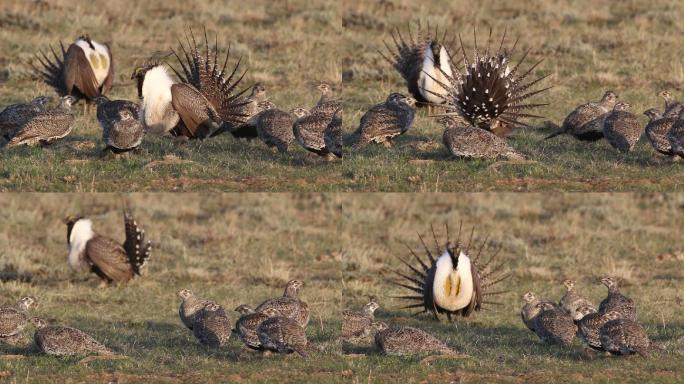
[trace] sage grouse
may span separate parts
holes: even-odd
[[[358,311],[346,310],[342,312],[343,316],[341,334],[341,338],[346,341],[354,342],[361,341],[367,338],[371,335],[373,329],[374,313],[379,307],[379,305],[373,297],[363,308],[362,311]]]
[[[620,313],[622,317],[629,320],[636,321],[636,307],[634,301],[626,296],[619,292],[619,284],[617,280],[611,277],[603,277],[600,282],[608,288],[608,296],[599,304],[599,313],[603,314],[614,311]]]
[[[14,305],[0,306],[0,343],[15,344],[19,342],[23,339],[23,331],[29,322],[28,312],[31,306],[35,303],[35,299],[31,297],[23,297]]]
[[[551,87],[539,88],[541,83],[548,75],[533,79],[528,78],[542,61],[538,61],[523,72],[521,66],[527,57],[529,50],[524,53],[519,61],[511,67],[509,54],[515,50],[515,44],[510,50],[504,48],[506,33],[504,32],[497,51],[490,51],[490,39],[483,53],[479,48],[475,37],[474,57],[468,59],[462,40],[461,49],[464,66],[462,72],[449,77],[444,71],[439,72],[446,77],[447,82],[435,78],[431,79],[447,90],[445,107],[446,112],[440,116],[455,116],[465,119],[470,125],[491,131],[498,136],[505,136],[519,126],[530,126],[522,119],[542,117],[528,112],[547,103],[529,103],[530,98],[546,91]]]
[[[550,303],[542,302],[536,305],[541,310],[534,320],[534,332],[544,343],[570,345],[574,338],[577,331],[577,328],[570,315],[563,310]]]
[[[219,348],[228,341],[231,334],[231,323],[224,309],[216,303],[210,302],[199,311],[194,318],[192,330],[194,335],[202,344],[212,348]]]
[[[321,111],[315,111],[313,108],[310,112],[296,120],[293,126],[294,139],[303,147],[309,151],[323,157],[331,158],[331,152],[325,143],[325,132],[332,119],[332,117]]]
[[[43,96],[39,96],[27,103],[12,104],[6,107],[0,113],[0,136],[4,137],[8,141],[15,133],[19,129],[33,118],[40,113],[44,112],[49,102],[49,98]]]
[[[452,64],[452,58],[448,48],[454,43],[454,36],[448,42],[446,28],[441,37],[437,26],[432,30],[429,25],[425,28],[419,23],[417,27],[417,32],[414,37],[409,24],[408,29],[408,39],[404,39],[398,27],[391,35],[394,44],[393,48],[385,41],[389,55],[379,52],[400,74],[405,80],[409,93],[421,104],[443,104],[447,99],[448,92],[445,85],[458,76]]]
[[[535,293],[531,292],[526,292],[523,296],[525,303],[521,311],[521,317],[524,324],[533,332],[535,331],[534,325],[537,315],[541,312],[542,308],[539,304],[543,302],[548,303],[554,305],[549,301],[545,300],[543,301],[538,298]]]
[[[432,231],[436,249],[435,254],[428,248],[419,234],[419,238],[427,256],[426,262],[409,247],[410,252],[417,261],[417,266],[397,256],[410,271],[405,272],[395,271],[401,280],[393,283],[410,291],[411,295],[397,296],[412,303],[404,308],[421,308],[415,315],[431,312],[436,320],[444,313],[451,322],[453,315],[469,316],[486,304],[500,304],[487,299],[487,297],[505,293],[508,291],[490,291],[493,287],[507,279],[509,275],[501,272],[503,266],[492,263],[498,255],[498,251],[492,254],[486,262],[480,264],[483,251],[492,249],[491,244],[484,240],[478,249],[472,249],[474,228],[467,247],[461,243],[461,226],[455,244],[449,240],[449,230],[446,226],[446,245],[440,246],[434,231]]]
[[[263,312],[268,308],[272,308],[278,311],[281,315],[295,320],[300,326],[305,328],[309,322],[310,312],[307,304],[298,298],[298,291],[303,286],[303,282],[296,280],[292,280],[288,282],[282,297],[274,298],[267,300],[258,306],[254,311]]]
[[[333,118],[329,123],[324,133],[324,142],[327,149],[334,155],[339,158],[342,158],[343,154],[342,131],[342,107],[333,114]]]
[[[389,327],[384,322],[375,322],[374,327],[377,331],[375,334],[375,343],[378,349],[388,355],[434,354],[453,355],[459,354],[450,348],[443,342],[423,330],[416,328],[407,326]]]
[[[592,306],[585,305],[577,309],[579,320],[577,320],[578,332],[578,336],[582,338],[591,349],[601,350],[603,349],[600,338],[599,331],[604,324],[609,321],[605,314],[601,314]]]
[[[526,159],[525,155],[515,149],[504,139],[487,130],[476,127],[463,123],[457,119],[449,118],[445,118],[441,120],[445,128],[443,135],[443,142],[450,154],[456,158],[473,159],[489,159],[494,160],[501,159],[514,161]]]
[[[35,343],[43,353],[47,354],[60,356],[97,354],[102,355],[112,355],[113,352],[85,332],[71,327],[52,325],[48,325],[45,320],[37,318],[32,318],[31,322],[35,325],[36,329],[34,336]]]
[[[682,158],[684,158],[684,108],[680,113],[677,120],[670,131],[668,132],[667,137],[672,149],[672,152]]]
[[[407,97],[399,93],[391,93],[387,98],[384,103],[376,105],[371,108],[362,116],[359,127],[354,134],[357,146],[369,143],[377,143],[392,146],[392,139],[405,133],[411,126],[415,116],[415,100],[411,97]]]
[[[144,129],[138,118],[139,108],[137,104],[126,100],[109,100],[106,96],[101,96],[95,99],[97,106],[97,118],[103,130],[102,137],[107,149],[117,154],[127,152],[138,148],[141,143],[144,136]]]
[[[254,309],[247,305],[240,305],[234,310],[241,315],[235,324],[234,331],[240,340],[248,347],[252,349],[259,350],[263,349],[257,333],[257,328],[262,322],[270,317],[269,314],[273,316],[282,316],[277,310],[269,310],[265,312],[255,312]]]
[[[259,138],[269,147],[276,147],[279,152],[286,152],[290,144],[294,141],[293,126],[295,119],[306,115],[308,111],[302,108],[294,108],[290,114],[279,109],[269,109],[259,114],[256,120],[256,128]]]
[[[656,94],[660,97],[664,99],[665,103],[663,117],[677,117],[684,107],[684,105],[675,99],[673,95],[667,90],[663,90]]]
[[[564,309],[568,313],[569,313],[573,320],[577,320],[578,314],[577,312],[579,308],[583,306],[587,306],[594,307],[592,303],[587,299],[576,292],[575,287],[575,281],[568,279],[563,282],[563,283],[567,290],[565,294],[561,298],[559,302],[560,307]]]
[[[546,137],[548,139],[563,134],[569,134],[582,141],[596,141],[603,138],[602,124],[589,124],[595,121],[602,121],[602,117],[613,110],[619,95],[612,91],[606,91],[600,101],[596,102],[590,102],[579,106],[568,115],[565,119],[560,130]]]
[[[659,153],[670,157],[675,156],[675,154],[669,141],[667,135],[677,121],[678,117],[663,117],[656,108],[651,108],[643,112],[650,119],[645,128],[646,135],[653,148]]]
[[[72,111],[72,105],[76,99],[72,96],[63,96],[58,107],[38,113],[34,116],[17,131],[15,133],[7,144],[8,146],[25,145],[48,145],[68,135],[71,131],[73,127],[75,119]]]
[[[179,307],[179,316],[184,325],[191,330],[193,329],[194,320],[197,314],[207,305],[212,301],[198,297],[190,289],[181,289],[178,294],[182,301]]]
[[[241,96],[236,101],[241,104],[236,110],[240,115],[239,123],[235,124],[229,124],[228,130],[234,137],[243,138],[254,138],[258,137],[256,125],[257,118],[260,113],[275,108],[274,104],[267,100],[266,91],[266,87],[260,83],[253,84],[251,95],[245,96]]]
[[[600,328],[599,332],[602,348],[610,353],[618,355],[626,355],[636,353],[644,357],[648,357],[651,346],[650,340],[646,332],[642,326],[632,320],[622,318],[622,313],[615,311],[611,311],[605,314],[608,321]]]
[[[257,326],[257,334],[261,344],[264,349],[280,353],[288,353],[295,352],[304,357],[306,357],[316,349],[307,341],[305,330],[298,322],[291,318],[278,315],[278,310],[274,308],[266,308],[263,312],[269,317]]]
[[[72,95],[79,99],[84,98],[89,102],[93,100],[98,96],[105,95],[112,87],[114,79],[114,65],[111,50],[108,44],[101,44],[90,39],[88,34],[80,37],[65,50],[64,46],[60,40],[61,59],[52,47],[50,47],[53,58],[49,58],[47,54],[41,51],[36,57],[39,64],[33,63],[33,67],[37,74],[42,77],[44,82],[55,89],[60,96]]]
[[[74,271],[90,271],[96,274],[105,282],[123,283],[129,281],[136,275],[140,275],[142,269],[149,258],[152,244],[146,240],[144,232],[126,209],[124,209],[124,219],[126,238],[122,246],[111,238],[98,234],[92,230],[92,220],[81,217],[70,217],[66,219],[68,244],[69,248],[68,257],[68,264]]]
[[[624,153],[631,151],[641,137],[642,129],[640,124],[635,115],[626,110],[631,106],[625,102],[618,102],[612,111],[605,118],[603,125],[603,133],[608,142],[615,148]]]

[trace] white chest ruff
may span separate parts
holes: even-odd
[[[454,270],[450,255],[446,251],[437,259],[433,290],[433,295],[436,305],[445,309],[452,311],[456,311],[464,308],[468,306],[472,299],[474,291],[473,281],[471,271],[471,262],[468,256],[461,252],[459,255],[457,268]],[[459,285],[456,287],[451,286],[455,281]]]
[[[435,64],[434,54],[429,43],[425,50],[425,56],[423,61],[422,70],[418,78],[419,91],[425,100],[432,103],[441,104],[445,102],[444,98],[437,95],[442,95],[446,96],[447,92],[441,84],[450,84],[449,78],[453,78],[452,70],[448,53],[444,47],[440,48],[439,62]]]
[[[68,259],[67,261],[70,268],[76,271],[82,271],[88,268],[88,264],[83,258],[87,242],[95,236],[95,234],[92,229],[92,221],[88,219],[79,219],[74,225],[70,234],[68,250]]]
[[[172,99],[171,86],[175,83],[162,65],[149,70],[146,74],[143,82],[142,91],[143,100],[141,117],[142,116],[144,125],[150,133],[162,134],[167,132],[174,128],[178,122],[179,116],[173,110],[171,103]]]
[[[109,73],[110,64],[109,52],[108,48],[104,45],[91,40],[94,49],[84,40],[79,39],[75,44],[82,49],[92,69],[96,79],[98,87],[102,85]]]

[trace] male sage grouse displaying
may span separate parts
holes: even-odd
[[[407,97],[399,93],[391,93],[383,103],[376,105],[371,108],[362,116],[359,127],[354,134],[356,141],[355,145],[361,145],[369,143],[378,143],[387,146],[392,146],[392,139],[405,133],[411,126],[415,116],[415,100],[411,97]]]
[[[64,46],[60,40],[61,58],[51,46],[50,48],[53,58],[49,58],[47,54],[41,51],[36,57],[40,65],[33,63],[33,67],[39,76],[61,96],[72,95],[78,99],[85,98],[87,102],[93,101],[96,97],[107,94],[112,87],[114,79],[114,68],[112,54],[108,44],[101,44],[90,39],[88,34],[80,37],[65,50]]]
[[[600,338],[599,331],[602,326],[610,320],[605,315],[598,313],[596,308],[586,305],[577,309],[579,320],[577,320],[578,332],[578,336],[582,338],[591,349],[601,350],[603,349]]]
[[[411,30],[411,26],[408,27],[408,40],[404,38],[398,28],[391,34],[394,46],[384,42],[389,54],[380,53],[400,74],[404,78],[409,92],[419,104],[443,104],[447,99],[447,85],[459,75],[452,65],[452,58],[448,49],[455,42],[455,37],[447,38],[447,30],[445,29],[440,37],[438,26],[431,30],[429,23],[425,29],[419,22],[415,36]]]
[[[272,308],[276,310],[283,316],[293,319],[301,326],[305,328],[309,322],[310,312],[307,304],[298,298],[298,291],[303,286],[303,282],[296,280],[292,280],[287,283],[283,296],[267,300],[258,306],[254,311],[263,312],[268,308]]]
[[[523,297],[525,304],[521,310],[521,317],[524,324],[533,332],[535,331],[534,327],[536,318],[542,310],[542,307],[538,305],[543,302],[544,303],[554,304],[546,300],[542,301],[532,292],[528,292],[523,295]]]
[[[37,318],[32,318],[31,322],[35,325],[36,329],[34,336],[35,342],[41,351],[46,354],[59,356],[82,355],[98,354],[99,355],[113,355],[113,352],[89,335],[82,331],[74,328],[64,326],[48,325],[45,320]]]
[[[503,265],[493,263],[501,249],[493,253],[485,263],[480,262],[483,251],[492,249],[486,238],[478,249],[472,249],[474,228],[467,246],[461,243],[461,226],[455,243],[451,242],[447,225],[446,230],[446,245],[439,246],[434,230],[432,232],[437,253],[431,252],[419,234],[419,238],[427,256],[426,262],[407,246],[410,252],[417,261],[417,267],[398,256],[401,263],[410,269],[406,272],[393,271],[402,279],[393,283],[412,292],[412,294],[396,297],[413,303],[403,308],[422,308],[416,315],[430,311],[436,320],[439,316],[444,313],[451,322],[453,315],[470,316],[474,311],[478,311],[486,304],[501,304],[486,300],[487,297],[506,293],[508,291],[490,291],[493,287],[507,279],[509,275],[501,272]]]
[[[123,245],[108,237],[98,234],[92,230],[92,220],[81,217],[70,217],[66,219],[68,244],[69,248],[68,257],[68,264],[75,271],[90,271],[96,274],[105,282],[124,283],[141,274],[141,270],[145,265],[150,256],[151,243],[146,240],[144,232],[126,209],[124,209],[124,219],[126,238]]]
[[[535,334],[545,343],[552,344],[557,344],[570,345],[576,334],[577,328],[570,315],[563,310],[550,303],[542,302],[537,305],[541,311],[536,317],[533,325]]]
[[[29,322],[28,312],[31,306],[35,303],[35,299],[31,297],[23,297],[14,305],[0,306],[0,343],[16,344],[23,339],[23,331]]]
[[[450,154],[456,158],[471,159],[488,159],[495,160],[500,159],[512,161],[521,161],[526,159],[525,155],[515,149],[504,139],[487,130],[465,124],[460,119],[446,118],[442,118],[442,122],[445,128],[443,135],[443,142]]]
[[[651,346],[650,340],[646,332],[642,326],[632,320],[622,318],[622,313],[615,311],[611,311],[604,314],[609,321],[600,328],[599,332],[602,348],[612,354],[621,355],[627,355],[636,353],[643,357],[648,357]]]
[[[596,141],[603,138],[602,124],[589,124],[596,121],[602,121],[602,117],[613,110],[619,95],[611,91],[606,91],[600,101],[596,102],[590,102],[579,106],[566,117],[560,130],[546,137],[548,139],[563,134],[569,134],[582,141]]]
[[[629,152],[632,150],[640,138],[642,133],[642,129],[640,124],[635,115],[626,110],[631,106],[625,102],[618,102],[612,111],[605,118],[603,125],[603,133],[608,142],[615,148],[624,153]]]
[[[667,137],[672,149],[672,152],[682,158],[684,158],[684,108],[680,113],[677,120],[670,131],[668,132]]]
[[[417,328],[406,326],[388,327],[384,322],[377,322],[373,324],[376,331],[375,336],[375,343],[378,349],[388,355],[436,354],[449,355],[458,355],[458,353],[449,347],[443,342],[426,332]]]
[[[268,310],[265,312],[255,312],[254,309],[247,305],[240,305],[234,310],[240,314],[240,318],[236,321],[234,331],[241,341],[248,347],[252,349],[259,350],[263,349],[257,333],[257,328],[262,322],[270,317],[269,314],[273,316],[282,316],[277,310]]]
[[[218,348],[224,345],[229,339],[232,330],[230,321],[224,309],[216,303],[211,302],[199,311],[194,318],[192,329],[194,335],[202,344],[211,348]]]
[[[373,331],[374,313],[379,307],[379,305],[373,297],[363,308],[362,311],[357,311],[347,310],[343,311],[343,318],[342,323],[341,338],[346,341],[353,342],[363,341],[369,337]]]
[[[649,119],[649,121],[645,128],[646,135],[649,141],[655,150],[661,154],[672,157],[676,155],[675,154],[669,141],[667,135],[677,121],[678,117],[663,117],[656,108],[651,108],[643,112]]]
[[[272,308],[267,308],[263,311],[269,318],[263,321],[257,328],[257,334],[261,344],[264,349],[280,353],[288,353],[295,352],[304,357],[307,357],[312,352],[316,350],[307,340],[304,328],[294,319],[278,315],[278,309]]]
[[[6,140],[10,140],[17,130],[18,130],[37,115],[45,111],[50,99],[45,96],[39,96],[27,103],[12,104],[4,108],[4,109],[0,114],[0,136],[5,138]]]
[[[27,122],[17,131],[13,135],[7,145],[9,146],[24,145],[48,145],[68,135],[71,131],[73,127],[75,119],[72,111],[72,105],[76,99],[72,96],[63,96],[58,107],[38,113]]]
[[[302,108],[294,108],[290,114],[279,109],[269,109],[259,114],[256,120],[256,128],[259,138],[269,147],[276,147],[279,152],[287,152],[288,147],[294,140],[293,125],[296,119],[306,115],[308,111]]]
[[[343,155],[342,130],[342,107],[333,114],[333,118],[329,123],[324,133],[324,142],[326,147],[331,153],[341,159]]]
[[[568,313],[569,313],[573,320],[578,320],[578,309],[583,306],[587,306],[594,307],[592,303],[587,299],[576,292],[575,287],[575,281],[568,279],[563,282],[563,283],[567,290],[565,294],[561,298],[559,302],[560,307],[564,309]]]
[[[177,111],[173,108],[172,101],[172,88],[175,82],[171,77],[163,64],[154,61],[145,63],[134,71],[131,78],[136,80],[140,105],[139,117],[147,132],[159,135],[170,133],[178,125],[180,118]]]
[[[678,115],[684,107],[684,105],[675,99],[673,95],[667,90],[663,90],[656,94],[660,97],[664,99],[665,103],[663,117],[677,117]]]
[[[522,120],[528,118],[539,118],[540,116],[529,113],[533,109],[548,104],[530,103],[529,98],[546,91],[551,87],[539,88],[540,82],[548,76],[543,76],[532,80],[527,79],[542,61],[538,61],[523,72],[521,66],[531,50],[526,51],[515,65],[510,66],[510,54],[515,50],[516,44],[510,50],[503,48],[507,33],[503,34],[499,47],[496,52],[490,51],[491,31],[484,53],[479,49],[475,37],[474,57],[470,60],[466,53],[466,49],[459,37],[464,65],[463,71],[450,76],[440,69],[440,73],[446,77],[447,83],[428,74],[428,76],[447,91],[445,108],[446,112],[440,116],[456,116],[465,119],[470,125],[491,131],[498,136],[505,136],[519,126],[530,126]]]
[[[102,137],[107,149],[116,154],[124,153],[138,148],[141,143],[144,136],[144,128],[138,118],[139,108],[137,104],[126,100],[109,100],[106,96],[101,96],[95,99],[97,106],[97,118],[103,130]]]
[[[629,320],[636,321],[636,307],[634,301],[619,292],[619,285],[617,280],[611,277],[603,277],[600,282],[608,288],[608,296],[599,304],[599,313],[604,314],[614,311],[620,313],[621,317]]]
[[[178,292],[178,295],[182,301],[179,308],[179,316],[184,325],[191,330],[193,329],[194,320],[197,314],[207,305],[211,303],[211,301],[198,297],[190,289],[183,289]]]

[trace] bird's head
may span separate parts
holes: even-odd
[[[246,315],[254,312],[254,310],[251,306],[246,304],[242,304],[235,308],[234,310],[242,315]]]
[[[590,314],[595,313],[598,311],[593,306],[587,305],[582,305],[576,310],[574,320],[577,321],[581,320],[581,319]]]
[[[285,290],[284,296],[291,297],[297,297],[299,290],[303,285],[304,284],[302,281],[296,280],[292,280],[288,282],[288,283]]]
[[[271,307],[264,309],[261,313],[265,315],[270,318],[271,317],[275,317],[282,316],[280,311],[275,308]]]
[[[616,103],[613,109],[615,111],[624,111],[628,110],[631,106],[628,102],[621,101]]]
[[[530,291],[528,292],[526,292],[523,296],[523,300],[527,303],[531,303],[537,301],[537,297],[535,293]]]
[[[182,289],[178,292],[178,296],[183,300],[186,300],[193,296],[193,292],[189,289]]]
[[[41,329],[47,326],[47,321],[43,319],[37,317],[33,317],[28,321],[36,327],[36,329]]]
[[[660,113],[657,108],[650,108],[645,111],[642,113],[646,116],[651,120],[655,119],[660,116]]]
[[[575,285],[575,281],[570,279],[568,279],[563,281],[563,284],[566,288],[569,291],[573,289],[574,289]]]
[[[614,92],[610,90],[608,91],[606,91],[603,96],[601,101],[605,103],[612,104],[613,104],[617,101],[618,97],[618,95]]]
[[[31,306],[35,304],[36,302],[35,298],[30,296],[28,296],[20,299],[17,304],[18,308],[24,311],[25,311],[29,310]]]

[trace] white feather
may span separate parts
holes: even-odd
[[[163,134],[168,132],[178,124],[179,118],[178,114],[174,111],[171,103],[172,99],[171,87],[175,82],[168,73],[164,66],[160,65],[149,70],[145,75],[142,88],[142,95],[143,97],[141,119],[148,132],[159,134]]]
[[[71,269],[78,271],[82,271],[88,266],[83,257],[83,255],[87,242],[95,236],[95,234],[92,229],[92,221],[88,219],[79,219],[72,228],[69,240],[68,255],[68,263]]]
[[[453,311],[462,309],[469,305],[473,295],[474,287],[471,272],[471,262],[469,257],[462,252],[458,255],[458,264],[456,269],[454,270],[450,254],[446,251],[437,259],[433,290],[433,296],[436,304],[440,307]],[[451,296],[445,289],[445,281],[452,278],[452,274],[456,274],[459,278],[459,283],[458,292],[455,296]]]
[[[444,99],[436,95],[442,95],[447,96],[447,91],[438,83],[449,84],[449,77],[453,78],[453,74],[448,53],[443,45],[440,49],[440,55],[439,62],[435,63],[434,55],[431,44],[428,41],[425,51],[425,55],[423,61],[422,70],[418,78],[419,91],[425,100],[438,104],[444,103]]]
[[[109,72],[110,61],[108,48],[104,45],[91,40],[91,42],[95,49],[91,48],[87,41],[82,39],[78,39],[75,44],[82,49],[86,56],[94,73],[98,87],[103,84]]]

